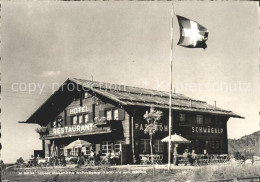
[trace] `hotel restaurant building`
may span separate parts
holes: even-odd
[[[116,153],[120,151],[125,163],[131,163],[134,155],[150,153],[149,136],[143,132],[147,123],[143,116],[152,106],[157,110],[163,111],[163,116],[158,124],[158,129],[153,138],[154,152],[164,156],[164,161],[167,161],[167,143],[162,143],[161,140],[168,135],[169,93],[162,91],[98,82],[80,79],[70,78],[64,82],[62,86],[41,105],[24,123],[40,124],[40,138],[42,141],[42,152],[45,157],[51,155],[52,145],[56,146],[58,154],[64,153],[65,156],[76,155],[79,149],[73,150],[66,147],[70,143],[78,139],[87,141],[93,145],[87,146],[80,149],[83,153],[87,154],[91,148],[97,153],[101,150],[103,154],[114,151]],[[202,153],[206,150],[210,154],[228,154],[227,127],[227,122],[230,117],[239,118],[243,118],[232,112],[216,107],[216,105],[210,105],[203,101],[196,100],[177,93],[173,93],[172,100],[172,112],[173,116],[172,127],[172,134],[177,133],[191,141],[191,144],[181,145],[178,148],[178,152],[182,155],[184,148],[195,150],[197,154]]]

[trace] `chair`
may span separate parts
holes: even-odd
[[[178,158],[178,164],[184,164],[184,159],[182,155],[179,155]]]
[[[159,155],[153,155],[154,164],[159,164]]]
[[[143,165],[149,164],[150,162],[149,157],[148,157],[145,155],[140,155],[140,163]]]
[[[105,157],[104,156],[100,156],[100,161],[99,159],[98,165],[102,165],[105,164]]]

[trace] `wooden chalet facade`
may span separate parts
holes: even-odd
[[[46,156],[50,155],[52,144],[56,144],[59,154],[63,153],[66,155],[77,155],[77,151],[72,151],[65,148],[68,144],[78,139],[81,139],[92,143],[92,148],[97,152],[102,151],[103,154],[110,151],[121,152],[125,159],[125,163],[129,163],[133,160],[131,156],[150,152],[149,145],[149,138],[148,134],[144,134],[144,130],[147,123],[143,116],[148,109],[152,106],[157,110],[163,111],[163,116],[158,125],[158,130],[153,137],[154,151],[156,153],[164,155],[164,160],[167,161],[167,143],[162,143],[160,140],[168,135],[168,109],[169,97],[167,92],[98,82],[73,78],[68,80],[47,100],[43,103],[25,123],[33,123],[38,124],[42,127],[39,132],[43,145],[43,150]],[[177,133],[192,141],[189,145],[179,147],[179,153],[182,154],[184,148],[194,149],[198,153],[203,153],[205,149],[209,154],[228,154],[227,131],[227,122],[230,117],[243,118],[231,111],[227,111],[208,104],[205,102],[192,99],[183,95],[174,93],[172,103],[173,118],[172,129],[172,134]],[[90,147],[84,147],[81,152],[88,153]]]

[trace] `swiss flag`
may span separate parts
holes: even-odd
[[[179,41],[177,45],[190,48],[201,48],[205,49],[207,47],[206,42],[208,38],[208,31],[205,27],[194,21],[181,16],[177,15],[178,20],[180,29],[180,37]]]

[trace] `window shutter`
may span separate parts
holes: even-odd
[[[95,146],[96,150],[96,154],[98,154],[101,149],[101,145],[100,144],[96,144]]]
[[[125,111],[124,110],[119,108],[118,111],[118,120],[125,120]]]
[[[67,110],[64,110],[64,115],[63,119],[64,117],[63,122],[63,126],[66,126],[67,124]]]
[[[68,114],[66,117],[66,126],[70,126],[72,122],[71,123],[71,118]]]
[[[89,118],[89,122],[94,122],[93,117],[93,113],[91,111],[89,114],[88,112]]]
[[[94,121],[95,117],[95,104],[92,104],[92,118],[89,118]]]
[[[101,117],[105,117],[105,112],[106,111],[102,110],[100,111],[99,112],[99,120]]]

